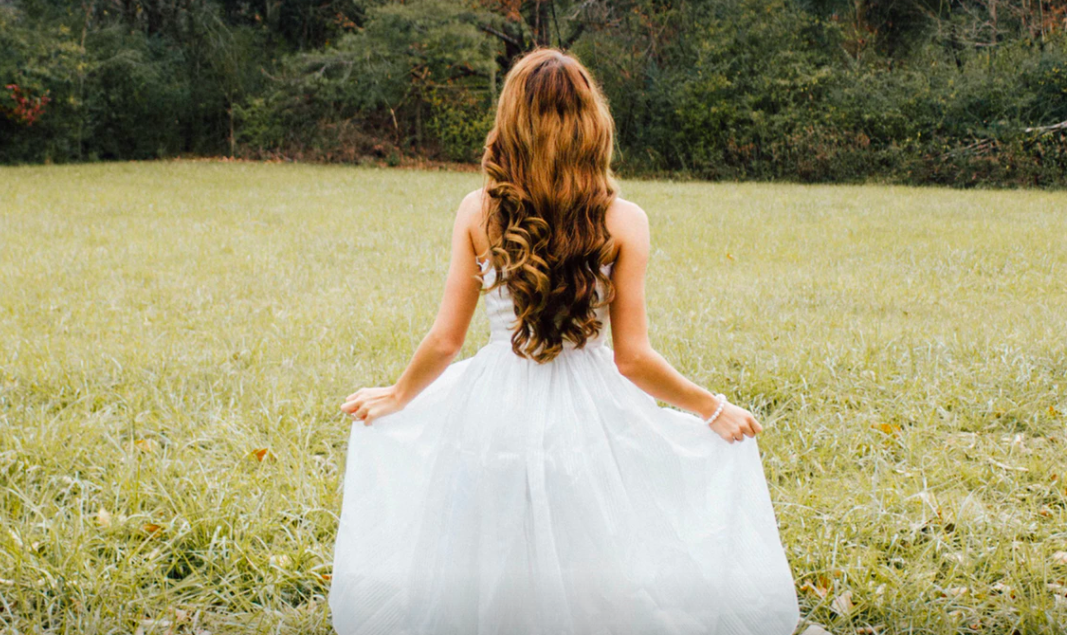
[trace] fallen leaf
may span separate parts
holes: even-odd
[[[831,581],[823,576],[818,576],[814,585],[810,580],[805,580],[800,587],[802,591],[806,591],[814,594],[821,598],[825,598],[833,586]]]
[[[251,454],[253,456],[260,462],[264,461],[269,458],[272,459],[276,458],[272,451],[268,448],[261,448],[253,451]]]
[[[145,438],[147,439],[140,439],[134,442],[134,446],[139,450],[148,454],[155,453],[159,448],[159,443],[155,440]]]
[[[954,551],[950,552],[946,552],[942,554],[942,559],[955,562],[962,564],[965,562],[965,555],[961,552]]]
[[[98,526],[106,528],[111,526],[111,521],[112,517],[110,513],[105,508],[101,507],[97,513],[96,518],[96,522]]]
[[[901,427],[895,424],[885,423],[880,423],[873,426],[875,428],[888,435],[892,435],[900,432]]]
[[[831,610],[840,615],[844,616],[850,614],[854,607],[851,599],[852,595],[851,590],[846,590],[832,600],[830,606]]]
[[[1067,565],[1067,551],[1059,551],[1052,554],[1052,559],[1054,563],[1062,565]]]
[[[143,531],[153,536],[160,534],[163,530],[163,527],[157,524],[151,523],[146,523],[142,525]]]

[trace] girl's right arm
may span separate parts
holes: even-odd
[[[610,320],[615,363],[621,374],[651,396],[699,415],[702,420],[707,419],[718,407],[718,400],[712,393],[687,379],[671,366],[649,343],[645,305],[645,276],[650,250],[650,235],[647,214],[638,205],[617,198],[608,216],[608,230],[618,246],[618,254],[611,274],[616,296],[610,306]],[[748,410],[728,403],[710,427],[723,438],[731,443],[762,432],[762,427]]]

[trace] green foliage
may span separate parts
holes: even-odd
[[[33,28],[20,11],[0,5],[0,101],[0,162],[27,161],[61,161],[76,157],[79,151],[80,114],[84,108],[81,87],[84,82],[91,63],[84,55],[68,29],[57,24],[46,28]],[[47,94],[51,99],[40,119],[31,126],[19,125],[2,111],[9,106],[9,92],[1,87],[14,83],[39,95]]]
[[[718,17],[699,25],[691,72],[677,87],[674,99],[677,124],[668,146],[676,150],[676,166],[687,167],[699,176],[714,178],[777,177],[775,167],[781,162],[778,140],[799,133],[806,138],[804,127],[819,116],[819,107],[834,77],[829,56],[812,42],[832,40],[833,34],[815,19],[786,0],[742,0],[736,4],[735,14]]]
[[[617,124],[617,169],[621,174],[691,178],[863,182],[1065,186],[1067,175],[1061,168],[1067,129],[1037,130],[1067,120],[1067,36],[1061,24],[1022,0],[1006,0],[1001,21],[986,21],[981,3],[944,6],[917,0],[885,7],[868,0],[734,0],[712,3],[665,3],[654,0],[560,2],[555,16],[547,3],[521,3],[511,8],[456,0],[332,0],[320,5],[194,2],[164,13],[154,4],[130,0],[119,13],[101,0],[89,2],[21,0],[0,8],[0,82],[52,99],[34,124],[0,116],[0,162],[139,159],[186,154],[218,154],[350,162],[372,158],[398,164],[410,156],[476,163],[494,114],[497,92],[512,61],[532,46],[563,43],[592,69],[608,96]]]
[[[91,159],[146,159],[170,156],[182,150],[181,118],[190,110],[190,84],[184,76],[182,53],[171,48],[162,39],[128,32],[118,27],[111,27],[93,33],[85,48],[92,52],[85,80],[82,119],[84,123],[82,144],[89,149]]]
[[[364,30],[346,35],[324,50],[297,54],[283,59],[276,80],[269,86],[265,97],[257,97],[239,109],[241,143],[253,154],[279,148],[317,157],[353,157],[383,151],[383,144],[420,152],[430,149],[449,158],[470,160],[488,129],[486,119],[490,76],[495,72],[495,51],[490,38],[475,27],[477,14],[447,0],[418,0],[405,4],[386,5],[369,10]],[[358,134],[359,129],[373,130],[372,134]]]
[[[9,120],[0,124],[0,162],[112,159],[147,159],[173,155],[186,151],[220,152],[226,148],[228,108],[257,85],[263,35],[248,27],[225,25],[214,5],[208,4],[186,14],[185,31],[176,36],[150,33],[130,28],[120,21],[106,21],[82,31],[60,21],[37,23],[20,11],[5,10],[0,16],[0,76],[5,84],[11,82],[49,92],[53,101],[34,129],[14,127]]]
[[[464,162],[478,162],[484,150],[485,138],[492,126],[495,112],[484,97],[467,91],[450,91],[441,86],[430,90],[427,94],[431,115],[427,123],[428,133],[438,142],[446,158],[453,161]]]
[[[1035,146],[1023,128],[1067,120],[1063,87],[1063,34],[1051,37],[1044,47],[1024,39],[1008,42],[994,52],[987,49],[953,53],[937,41],[909,44],[909,57],[893,63],[868,51],[858,58],[845,54],[850,34],[841,21],[822,19],[792,2],[777,0],[739,0],[715,6],[714,10],[664,16],[666,30],[676,29],[687,36],[655,42],[660,55],[627,62],[626,54],[635,44],[599,35],[586,39],[578,49],[599,70],[616,111],[624,153],[623,173],[682,174],[698,178],[859,182],[872,178],[909,183],[1051,185],[1067,185],[1067,175],[1052,164],[1065,138],[1058,132]]]

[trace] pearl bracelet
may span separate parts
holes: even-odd
[[[717,394],[715,396],[719,403],[718,407],[711,416],[704,421],[704,425],[709,425],[714,422],[721,413],[728,402],[724,394]]]

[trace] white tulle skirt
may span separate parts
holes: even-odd
[[[690,414],[658,406],[654,399],[616,371],[611,350],[597,342],[583,350],[569,349],[544,366],[514,355],[507,341],[496,340],[451,366],[402,410],[367,425],[355,421],[351,429],[329,600],[335,629],[342,635],[603,635],[715,634],[790,635],[800,619],[794,582],[782,547],[755,437],[729,444]]]

